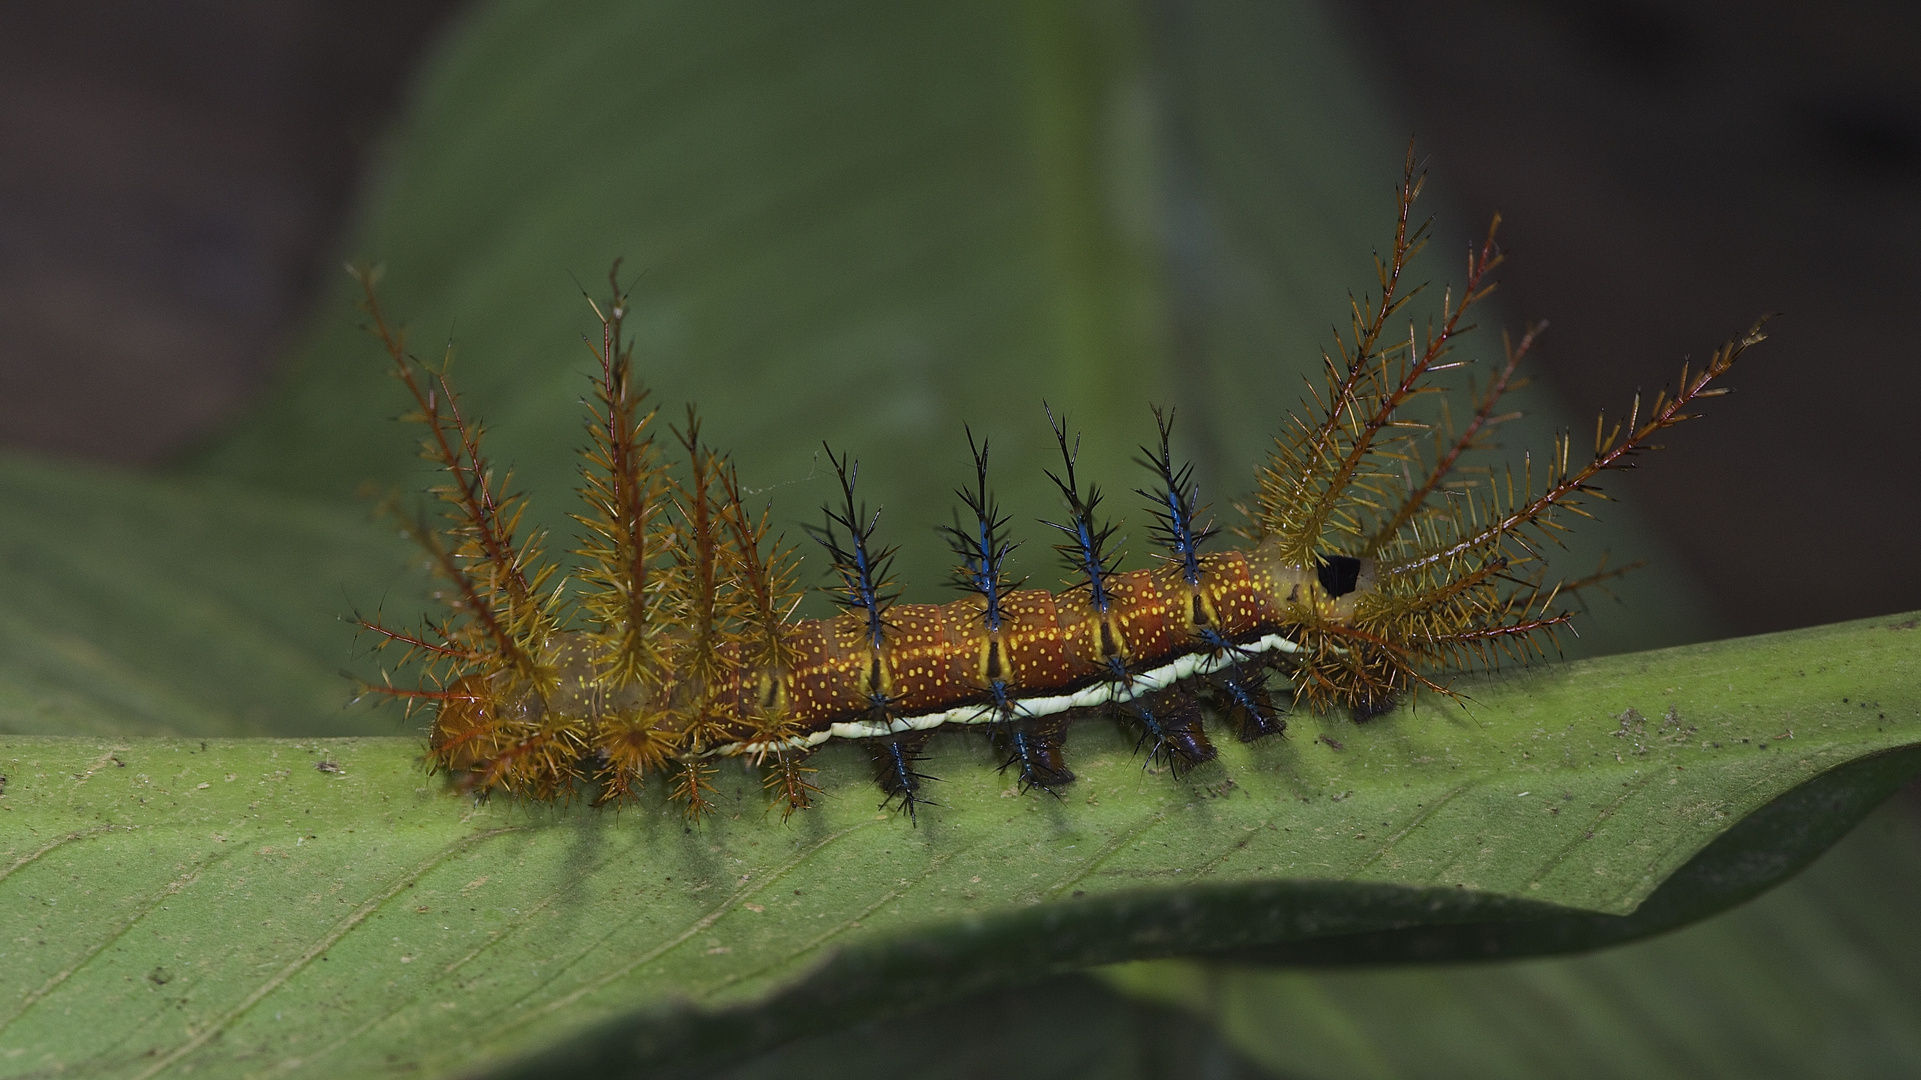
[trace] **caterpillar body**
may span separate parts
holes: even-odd
[[[406,520],[442,580],[447,615],[408,631],[363,618],[359,624],[423,671],[418,686],[397,685],[389,672],[367,689],[432,709],[429,763],[471,789],[545,799],[627,800],[658,775],[693,816],[709,808],[710,779],[722,758],[754,764],[784,814],[810,804],[807,754],[833,739],[867,746],[887,800],[912,814],[926,802],[920,750],[942,728],[985,730],[1024,789],[1054,792],[1074,780],[1062,748],[1073,718],[1106,713],[1136,728],[1146,757],[1178,773],[1215,756],[1202,722],[1209,707],[1247,741],[1282,733],[1288,708],[1346,709],[1365,722],[1419,691],[1452,697],[1448,674],[1541,655],[1570,617],[1566,599],[1620,571],[1549,581],[1536,549],[1603,497],[1595,478],[1625,465],[1700,399],[1725,392],[1713,383],[1762,337],[1760,323],[1623,420],[1597,423],[1592,455],[1577,461],[1564,434],[1539,475],[1467,468],[1506,418],[1499,406],[1539,328],[1512,342],[1459,423],[1413,407],[1461,364],[1449,352],[1500,260],[1493,233],[1470,253],[1464,286],[1421,331],[1390,340],[1388,331],[1413,293],[1402,277],[1427,235],[1411,214],[1423,180],[1411,156],[1399,186],[1393,247],[1377,264],[1379,296],[1352,304],[1352,330],[1324,360],[1324,382],[1275,439],[1241,549],[1204,551],[1218,533],[1171,447],[1172,416],[1155,411],[1158,438],[1142,449],[1160,565],[1125,572],[1100,490],[1076,476],[1078,438],[1049,412],[1062,461],[1052,478],[1065,506],[1057,547],[1072,576],[1064,592],[1019,588],[1003,565],[1014,546],[988,484],[988,443],[972,441],[975,481],[956,493],[969,512],[945,528],[964,597],[943,605],[898,603],[874,514],[857,500],[858,463],[828,451],[840,491],[812,535],[830,555],[834,618],[796,619],[800,556],[747,507],[733,463],[704,444],[693,409],[674,434],[686,464],[670,469],[621,329],[628,302],[615,273],[600,318],[576,570],[563,582],[540,534],[522,535],[523,500],[484,458],[481,426],[463,414],[444,369],[415,360],[379,308],[373,271],[358,270],[369,320],[412,398],[445,521]]]

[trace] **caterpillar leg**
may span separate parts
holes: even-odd
[[[1287,723],[1273,702],[1265,683],[1265,669],[1258,667],[1243,667],[1237,664],[1208,678],[1204,690],[1207,700],[1234,723],[1241,741],[1248,742],[1283,733]]]
[[[678,740],[646,723],[630,720],[616,724],[609,724],[596,733],[593,775],[599,785],[599,792],[593,803],[597,806],[624,804],[635,799],[650,774],[666,770],[678,747]]]
[[[1050,794],[1058,794],[1057,789],[1070,783],[1076,778],[1064,761],[1062,750],[1065,734],[1065,722],[1058,717],[1035,719],[1016,719],[997,729],[993,736],[995,746],[1008,756],[1001,769],[1018,768],[1018,786],[1023,793],[1032,788],[1038,788]]]
[[[937,805],[923,794],[923,783],[937,778],[918,772],[916,767],[932,732],[889,737],[869,743],[869,752],[876,767],[878,782],[885,796],[882,806],[886,807],[898,801],[901,809],[908,813],[911,821],[916,821],[916,810],[919,805]]]
[[[1351,717],[1355,723],[1362,724],[1378,718],[1394,710],[1400,703],[1397,695],[1367,691],[1347,702]]]
[[[816,770],[802,764],[811,752],[789,750],[776,753],[767,767],[762,787],[771,793],[774,804],[780,808],[782,821],[787,820],[794,812],[812,807],[812,797],[820,791],[807,777]]]
[[[718,770],[716,764],[703,760],[675,762],[670,797],[683,804],[685,814],[690,821],[695,821],[715,808],[709,797],[713,791],[712,777]]]
[[[1214,759],[1218,754],[1204,733],[1199,701],[1180,687],[1139,698],[1122,706],[1122,714],[1139,725],[1141,732],[1137,746],[1148,745],[1147,764],[1163,763],[1178,777],[1193,767]]]

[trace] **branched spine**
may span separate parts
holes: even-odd
[[[1149,531],[1170,553],[1163,558],[1178,566],[1183,581],[1192,588],[1201,584],[1200,548],[1219,531],[1213,524],[1199,522],[1204,510],[1199,504],[1199,485],[1192,480],[1193,464],[1186,463],[1176,469],[1171,454],[1172,413],[1156,407],[1152,410],[1158,434],[1158,449],[1140,446],[1142,457],[1136,461],[1153,472],[1160,482],[1156,490],[1137,489],[1137,493],[1149,502],[1156,521]]]
[[[838,606],[863,618],[865,638],[871,648],[878,650],[885,645],[887,633],[886,610],[897,597],[889,572],[895,548],[874,548],[872,539],[878,525],[879,509],[870,516],[863,505],[857,505],[855,490],[858,477],[858,463],[849,456],[836,457],[830,447],[823,447],[841,487],[841,509],[823,505],[824,524],[807,530],[827,550],[832,560],[832,570],[841,585],[833,597]]]
[[[1004,597],[1019,584],[1008,580],[1004,563],[1019,543],[1007,539],[1006,528],[1010,519],[1001,513],[987,486],[989,444],[984,438],[977,444],[970,427],[966,432],[975,467],[976,483],[970,488],[956,489],[955,494],[968,508],[976,521],[972,527],[964,526],[957,513],[953,525],[936,527],[947,539],[951,550],[963,561],[954,571],[955,586],[979,595],[983,601],[982,619],[989,633],[997,633],[1002,629]]]
[[[1062,458],[1062,473],[1047,471],[1046,476],[1056,487],[1068,510],[1067,522],[1042,522],[1069,537],[1067,542],[1055,545],[1070,573],[1079,579],[1073,587],[1086,589],[1091,608],[1103,617],[1112,610],[1113,601],[1108,582],[1116,571],[1122,555],[1117,546],[1111,546],[1118,526],[1099,517],[1098,510],[1102,495],[1098,485],[1089,485],[1085,497],[1081,493],[1076,472],[1080,439],[1077,433],[1070,446],[1064,415],[1057,420],[1049,407],[1046,412]]]

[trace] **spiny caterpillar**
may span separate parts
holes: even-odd
[[[1416,400],[1443,392],[1435,376],[1465,366],[1448,355],[1501,259],[1493,234],[1471,252],[1464,287],[1421,332],[1390,340],[1388,330],[1414,292],[1402,280],[1428,229],[1410,218],[1423,179],[1410,158],[1400,184],[1392,254],[1376,260],[1379,298],[1350,300],[1352,326],[1261,468],[1244,549],[1204,551],[1216,535],[1191,474],[1170,452],[1171,415],[1156,410],[1157,438],[1143,448],[1160,565],[1124,572],[1100,490],[1077,475],[1078,437],[1048,412],[1062,463],[1050,476],[1064,504],[1056,547],[1073,576],[1063,592],[1018,588],[1004,565],[1015,544],[988,484],[989,446],[968,433],[976,476],[958,495],[967,512],[945,528],[965,597],[943,605],[897,603],[877,520],[856,497],[857,463],[828,450],[839,493],[811,534],[828,553],[836,617],[797,620],[800,556],[746,506],[734,464],[703,442],[693,409],[673,436],[685,465],[671,470],[622,330],[629,302],[613,274],[611,301],[593,305],[601,325],[583,471],[579,569],[564,583],[537,530],[522,535],[523,499],[482,455],[480,424],[463,414],[444,370],[414,359],[378,307],[372,272],[360,271],[365,309],[413,403],[446,525],[421,518],[406,525],[443,581],[447,615],[408,632],[360,619],[361,626],[423,668],[421,685],[368,687],[433,709],[429,763],[471,789],[553,801],[590,791],[597,803],[628,801],[657,773],[691,816],[705,812],[718,760],[737,756],[760,768],[783,817],[811,802],[806,755],[834,738],[867,746],[887,800],[912,813],[926,802],[918,759],[931,734],[947,726],[984,729],[1023,788],[1055,792],[1075,779],[1061,752],[1070,719],[1104,712],[1136,728],[1147,759],[1179,773],[1216,755],[1202,727],[1203,702],[1227,718],[1242,741],[1284,731],[1269,680],[1286,679],[1293,706],[1372,719],[1419,690],[1455,697],[1445,674],[1541,656],[1569,617],[1565,598],[1612,575],[1549,581],[1537,547],[1568,527],[1555,515],[1588,517],[1598,475],[1627,466],[1656,433],[1689,418],[1689,410],[1762,334],[1759,323],[1643,409],[1638,394],[1625,422],[1597,421],[1592,456],[1576,461],[1569,435],[1556,439],[1542,476],[1464,467],[1508,415],[1497,411],[1540,327],[1504,344],[1504,359],[1486,386],[1472,387],[1465,423],[1414,418]]]

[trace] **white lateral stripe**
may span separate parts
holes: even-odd
[[[1233,650],[1184,654],[1161,666],[1144,671],[1125,682],[1100,682],[1065,695],[1016,699],[1015,704],[1023,716],[1038,717],[1132,699],[1140,695],[1165,689],[1190,677],[1214,673],[1232,665],[1239,656],[1272,651],[1291,654],[1301,651],[1302,646],[1277,634],[1268,634],[1250,643],[1236,646]],[[788,749],[808,750],[834,739],[868,739],[909,732],[933,730],[946,725],[968,726],[994,723],[996,710],[990,705],[971,703],[943,711],[885,721],[850,721],[831,724],[827,729],[785,739],[730,743],[712,748],[701,756],[756,756]]]

